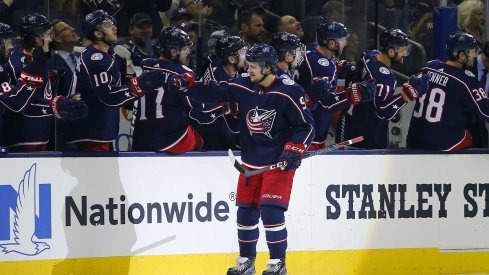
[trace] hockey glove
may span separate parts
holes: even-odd
[[[138,77],[131,78],[130,83],[131,89],[134,94],[139,97],[143,96],[145,92],[153,90],[163,86],[165,82],[165,77],[163,73],[159,71],[149,71],[151,72],[146,72],[142,74]]]
[[[301,164],[302,156],[304,155],[305,151],[305,145],[303,144],[298,144],[290,142],[289,142],[287,143],[286,143],[282,152],[280,156],[280,161],[286,161],[287,163],[283,170],[297,169]]]
[[[411,100],[416,100],[427,92],[429,88],[429,78],[430,78],[428,74],[424,74],[419,78],[414,75],[412,75],[408,81],[409,82],[404,83],[403,86],[403,91],[406,96]]]
[[[354,105],[356,105],[360,103],[361,102],[369,102],[373,101],[374,98],[376,93],[376,84],[375,80],[371,79],[371,80],[353,83],[351,84],[349,88],[346,89],[347,98],[350,103]]]
[[[179,75],[173,75],[170,80],[170,84],[171,82],[173,86],[180,90],[186,90],[187,88],[191,88],[194,84],[195,83],[195,79],[192,73],[187,72]]]
[[[331,84],[327,79],[319,78],[315,78],[311,84],[307,87],[305,93],[306,103],[307,107],[311,107],[316,103],[329,94],[331,89]]]
[[[345,60],[342,60],[338,62],[336,66],[337,74],[341,77],[345,78],[346,76],[351,74],[355,72],[356,70],[356,64],[353,62],[349,62]]]
[[[77,120],[85,118],[88,114],[88,110],[86,105],[84,101],[72,98],[68,98],[63,96],[57,96],[52,100],[51,104],[51,108],[55,117],[58,119],[67,120],[65,121]]]

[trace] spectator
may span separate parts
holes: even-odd
[[[347,16],[346,14],[350,9],[350,7],[345,6],[343,2],[336,0],[329,0],[331,1],[327,1],[322,7],[321,10],[321,14],[324,18],[345,24],[347,20]]]
[[[177,8],[171,13],[170,20],[170,25],[173,26],[177,26],[185,22],[190,21],[191,17],[187,12],[188,11],[184,8]]]
[[[304,37],[304,32],[301,26],[300,22],[298,22],[296,18],[292,16],[288,15],[285,15],[281,17],[280,24],[279,29],[278,27],[279,32],[287,32],[295,35],[300,38]]]
[[[6,19],[7,14],[15,0],[4,0],[0,2],[0,18],[2,18],[1,22],[2,20],[3,22],[5,17]]]
[[[253,45],[257,43],[263,42],[265,32],[263,20],[263,14],[261,10],[257,9],[255,10],[251,10],[240,13],[238,19],[237,23],[238,25],[239,35],[244,41],[250,45]]]
[[[459,30],[467,33],[472,35],[476,40],[480,48],[482,48],[484,44],[485,40],[483,33],[483,29],[485,20],[484,11],[484,4],[479,0],[466,0],[457,6],[458,10],[458,20]]]
[[[150,40],[153,34],[153,26],[151,17],[145,13],[135,13],[131,18],[130,22],[129,33],[129,40],[126,46],[132,54],[137,55],[142,59],[147,58],[153,57],[152,50],[150,44]]]

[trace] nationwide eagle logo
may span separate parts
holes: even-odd
[[[45,242],[39,242],[35,236],[35,220],[39,210],[38,208],[36,174],[36,164],[33,164],[25,173],[23,178],[20,182],[17,192],[18,194],[15,211],[13,228],[14,242],[12,243],[8,243],[0,244],[0,252],[7,254],[13,252],[29,256],[33,256],[41,253],[42,251],[50,249],[50,246]]]
[[[255,107],[255,109],[251,109],[247,114],[246,118],[247,122],[247,126],[249,130],[251,135],[254,133],[261,133],[265,135],[270,138],[272,138],[270,132],[273,126],[274,121],[276,114],[276,110],[265,110]]]

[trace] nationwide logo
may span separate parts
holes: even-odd
[[[247,114],[246,118],[247,124],[251,136],[254,133],[262,133],[268,137],[272,139],[270,132],[273,126],[274,121],[276,114],[276,110],[266,110],[260,109],[259,110],[257,106],[255,109],[251,109]]]
[[[51,184],[38,184],[36,177],[37,164],[33,164],[25,173],[16,190],[10,185],[0,185],[0,252],[5,254],[12,253],[16,253],[29,256],[37,255],[46,250],[50,249],[50,245],[40,239],[51,239]],[[13,235],[13,240],[10,239]]]

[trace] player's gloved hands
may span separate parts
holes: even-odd
[[[132,52],[131,56],[132,62],[134,66],[138,66],[141,67],[142,65],[143,58],[142,57],[137,51],[133,51],[135,52]]]
[[[169,80],[169,83],[178,89],[184,91],[188,88],[190,88],[194,85],[195,81],[195,79],[192,73],[187,72],[182,74],[176,75],[172,75]]]
[[[289,142],[287,143],[286,143],[282,152],[279,158],[280,161],[286,161],[287,163],[283,170],[297,169],[301,164],[302,157],[304,154],[306,149],[304,144],[300,144]]]
[[[368,102],[373,101],[376,91],[376,84],[375,80],[371,79],[371,80],[359,82],[352,83],[346,90],[347,98],[350,103],[354,105],[356,105],[362,102]]]
[[[416,100],[427,92],[429,88],[429,80],[430,76],[428,74],[424,74],[419,78],[414,75],[412,75],[408,81],[409,82],[404,83],[403,86],[403,91],[406,96],[411,100]]]
[[[347,61],[345,60],[340,60],[336,65],[337,74],[341,77],[346,77],[344,76],[349,75],[355,72],[357,67],[356,64],[357,63]]]
[[[312,106],[320,100],[325,97],[330,93],[331,87],[331,83],[327,80],[329,79],[319,78],[315,78],[312,82],[306,89],[305,94],[307,108]]]
[[[154,90],[164,85],[165,77],[163,73],[155,70],[155,71],[146,72],[142,74],[138,77],[131,78],[130,83],[131,89],[134,94],[139,97],[143,97],[144,93],[149,91]]]
[[[55,117],[58,119],[67,120],[65,121],[77,120],[82,119],[86,117],[88,113],[88,109],[84,101],[80,100],[79,97],[74,96],[74,97],[69,98],[62,96],[56,96],[51,102],[51,108]]]

